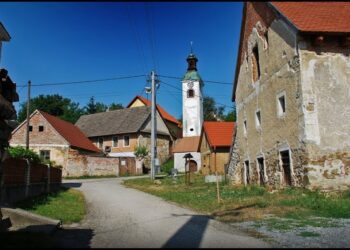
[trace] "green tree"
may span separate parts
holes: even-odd
[[[203,102],[203,111],[204,121],[211,121],[224,120],[225,116],[224,114],[225,108],[224,106],[219,106],[217,105],[215,100],[213,97],[205,96],[204,95]]]
[[[72,123],[75,123],[83,113],[83,110],[79,107],[79,103],[74,103],[71,99],[62,97],[63,96],[56,94],[51,95],[40,95],[31,99],[30,104],[30,113],[37,109],[48,113],[54,116],[58,116],[62,119]],[[22,102],[20,106],[18,113],[18,121],[23,122],[26,118],[27,102]]]
[[[114,110],[123,109],[124,108],[122,104],[120,103],[115,104],[117,103],[115,103],[113,103],[109,105],[109,109],[110,111]]]
[[[231,121],[236,122],[236,106],[234,105],[231,111],[228,112],[225,116],[224,120],[227,121]]]
[[[87,105],[84,108],[85,110],[85,114],[92,114],[101,112],[105,112],[107,110],[108,106],[100,102],[95,102],[95,100],[93,96],[92,96],[89,101]]]

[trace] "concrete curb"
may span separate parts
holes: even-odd
[[[17,230],[35,232],[42,232],[50,234],[54,233],[58,229],[62,227],[62,221],[53,219],[47,217],[35,214],[18,208],[14,208],[2,207],[1,210],[4,216],[6,216],[10,218],[12,226],[11,230]]]

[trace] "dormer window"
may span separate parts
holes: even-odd
[[[193,89],[189,89],[187,92],[187,98],[193,98],[194,96],[194,90]]]
[[[257,45],[253,48],[252,53],[252,78],[253,82],[256,82],[260,77],[260,73],[259,56],[258,47]]]

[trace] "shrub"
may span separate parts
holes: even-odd
[[[31,149],[27,149],[23,147],[19,146],[15,146],[17,147],[9,147],[8,150],[9,155],[13,158],[23,159],[27,159],[32,162],[36,163],[40,163],[41,161],[41,160],[38,154],[32,150]]]
[[[149,152],[148,151],[146,146],[139,146],[135,147],[134,153],[136,157],[138,157],[143,158],[147,156]]]
[[[161,167],[161,171],[170,175],[171,173],[171,171],[174,167],[174,160],[171,158],[167,160]]]

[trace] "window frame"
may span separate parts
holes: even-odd
[[[187,98],[194,98],[195,94],[195,93],[194,89],[190,88],[192,89],[188,89],[187,92]],[[191,92],[191,96],[190,94]]]
[[[282,118],[286,116],[287,107],[286,96],[286,92],[284,91],[281,92],[276,95],[277,114],[277,117],[280,118]],[[282,108],[280,100],[282,96],[284,100],[284,113],[283,110],[283,106]]]
[[[112,139],[112,147],[114,148],[118,148],[119,140],[118,136],[113,136]],[[115,145],[115,138],[117,140]]]
[[[38,128],[38,132],[44,132],[44,125],[39,125]],[[42,127],[42,131],[41,129]]]
[[[97,146],[98,148],[103,149],[103,145],[104,141],[103,137],[98,137],[97,142]],[[102,143],[100,143],[100,140],[102,140]]]
[[[262,121],[261,110],[259,109],[258,108],[255,112],[255,121],[256,129],[258,129],[258,130],[262,128]],[[259,112],[259,117],[258,115]]]
[[[123,147],[130,147],[130,136],[128,135],[124,135],[123,138]],[[126,136],[128,139],[128,145],[125,144],[126,139],[125,141]]]
[[[51,159],[51,155],[50,150],[40,150],[39,153],[40,158],[46,161],[46,160],[50,161]],[[47,154],[45,153],[48,153],[48,160],[47,158]]]

